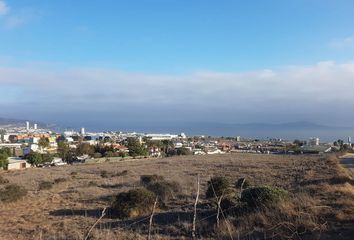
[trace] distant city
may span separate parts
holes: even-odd
[[[241,135],[216,137],[207,135],[191,135],[184,133],[175,134],[167,133],[148,133],[113,131],[87,131],[84,127],[74,130],[66,130],[62,132],[57,132],[32,122],[27,121],[22,123],[3,125],[0,129],[0,149],[7,149],[8,157],[6,164],[2,164],[3,168],[11,169],[24,168],[32,166],[55,166],[80,163],[91,161],[96,162],[103,158],[119,160],[140,157],[162,157],[180,155],[194,155],[240,153],[269,154],[317,154],[342,151],[343,150],[353,150],[353,145],[350,136],[345,139],[339,139],[332,142],[322,142],[320,138],[316,136],[305,139],[292,139],[270,138],[266,139],[245,137]]]

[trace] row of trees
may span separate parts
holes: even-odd
[[[100,144],[94,145],[90,145],[89,143],[81,142],[75,148],[71,148],[68,142],[62,141],[64,140],[59,140],[58,143],[57,154],[52,154],[46,153],[44,154],[32,152],[25,157],[29,163],[35,166],[38,166],[42,164],[47,163],[52,161],[54,157],[59,157],[63,159],[63,161],[70,163],[74,161],[76,157],[84,155],[88,155],[95,158],[106,157],[126,157],[128,154],[125,152],[120,151],[116,149],[111,145]],[[183,155],[187,155],[191,154],[190,150],[186,148],[175,149],[172,141],[165,140],[161,141],[153,141],[145,139],[145,144],[140,143],[139,139],[133,138],[128,138],[124,143],[127,147],[129,151],[129,155],[133,157],[141,156],[148,157],[148,148],[155,147],[159,148],[166,156]],[[41,138],[38,143],[38,144],[42,150],[50,146],[49,139],[45,138]]]
[[[46,163],[50,163],[54,158],[54,155],[47,153],[43,154],[36,152],[31,152],[31,153],[25,156],[25,157],[27,160],[27,162],[34,166],[38,166]]]

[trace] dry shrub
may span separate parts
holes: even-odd
[[[346,195],[349,197],[350,197],[354,198],[354,188],[351,184],[347,183],[339,185],[331,185],[327,184],[323,186],[323,190],[324,190],[329,193],[333,193],[341,195]],[[354,200],[353,201],[354,203]]]
[[[155,182],[164,181],[164,178],[161,176],[155,174],[153,175],[142,175],[140,178],[140,182],[143,186],[147,186],[147,185],[155,183]]]
[[[127,176],[128,174],[128,170],[123,170],[123,171],[112,174],[111,175],[112,177]]]
[[[64,182],[65,182],[69,179],[63,178],[58,178],[54,180],[55,185],[56,184]]]
[[[321,222],[320,210],[316,204],[318,203],[308,195],[300,194],[302,195],[292,201],[281,201],[276,204],[261,208],[256,211],[251,212],[235,218],[234,223],[237,229],[237,235],[239,234],[243,237],[253,239],[262,236],[272,236],[272,238],[281,239],[302,239],[300,237],[311,233],[314,237],[322,231],[326,229],[326,225]],[[229,233],[224,232],[225,235]]]
[[[230,187],[230,183],[227,178],[219,176],[215,177],[212,177],[208,182],[208,187],[206,193],[206,197],[209,198],[213,198],[217,197],[218,198],[229,193],[230,193],[231,188]]]
[[[342,221],[353,221],[354,219],[354,188],[351,184],[347,183],[344,183],[346,184],[338,185],[331,185],[327,184],[323,186],[322,187],[323,191],[329,196],[331,196],[335,199],[332,201],[333,209],[331,213],[334,215],[337,220]]]
[[[109,176],[108,172],[106,170],[102,170],[100,173],[100,176],[103,178],[108,178]]]
[[[164,179],[164,177],[157,175],[143,175],[140,177],[140,181],[143,186],[150,191],[154,193],[158,196],[160,205],[162,204],[166,204],[166,202],[170,200],[175,198],[176,196],[177,195],[181,193],[182,189],[179,183],[174,181],[168,181]]]
[[[87,184],[88,187],[97,187],[98,185],[98,183],[94,181],[89,181]]]
[[[330,180],[330,183],[333,184],[343,184],[349,182],[351,182],[351,177],[347,171],[340,163],[340,161],[338,157],[334,155],[330,155],[326,157],[326,162],[328,166],[332,168],[334,175]]]
[[[128,170],[124,170],[120,172],[112,173],[111,171],[111,173],[105,170],[103,170],[100,172],[100,176],[103,178],[107,178],[114,177],[124,176],[128,175]]]
[[[154,193],[146,189],[142,188],[130,190],[127,192],[123,192],[118,194],[115,199],[113,203],[112,208],[115,212],[119,218],[128,218],[140,216],[145,215],[150,213],[154,203],[156,197]]]
[[[234,221],[227,220],[223,219],[225,220],[221,220],[218,226],[216,225],[214,226],[215,238],[218,239],[230,239],[230,235],[233,236],[235,236],[235,239],[238,239],[240,233],[239,232],[236,225],[232,222]]]
[[[162,203],[166,203],[168,200],[173,199],[179,194],[181,193],[181,186],[176,182],[175,182],[163,180],[162,181],[154,182],[146,186],[146,188],[157,195],[159,199]]]
[[[21,186],[14,184],[9,184],[11,185],[7,185],[3,190],[0,190],[0,201],[3,202],[10,203],[8,202],[13,202],[17,201],[21,199],[25,196],[27,195],[27,190]]]
[[[5,184],[9,183],[9,180],[5,179],[7,178],[2,178],[4,177],[0,175],[0,184]]]
[[[53,182],[45,181],[41,181],[39,184],[39,190],[48,190],[52,188],[53,186]]]
[[[250,187],[253,185],[248,180],[244,178],[242,178],[238,179],[235,183],[235,188],[240,189],[242,186],[242,189],[245,189]]]
[[[144,240],[147,238],[137,233],[126,231],[113,231],[110,229],[99,229],[93,231],[89,239],[92,240],[113,240],[111,239],[120,240]],[[82,237],[80,240],[83,239]]]

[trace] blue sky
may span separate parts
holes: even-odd
[[[129,122],[144,118],[148,121],[182,121],[187,116],[192,121],[246,122],[308,120],[322,123],[351,125],[352,114],[341,105],[354,103],[354,97],[345,96],[352,91],[354,51],[354,1],[305,0],[289,1],[246,1],[226,0],[222,1],[194,0],[132,0],[128,1],[108,0],[66,0],[56,1],[34,0],[0,0],[0,106],[5,117],[39,118],[45,121],[66,122],[71,115],[73,124],[82,125],[86,123],[79,117],[104,114],[114,119],[124,111],[125,121]],[[101,123],[111,128],[116,123]],[[336,108],[332,112],[328,113],[328,107]],[[232,102],[234,107],[224,107]],[[160,109],[166,109],[164,117]],[[301,99],[294,105],[296,97]]]

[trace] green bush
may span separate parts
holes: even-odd
[[[140,183],[144,186],[146,186],[153,183],[160,181],[164,181],[164,178],[161,176],[157,175],[153,174],[155,175],[142,175],[140,178]]]
[[[8,203],[9,202],[14,202],[19,200],[23,198],[27,194],[27,190],[20,186],[15,184],[10,184],[5,187],[5,189],[1,190],[0,191],[0,201]]]
[[[48,181],[43,181],[39,183],[39,190],[48,190],[52,188],[53,187],[53,183]]]
[[[288,197],[288,192],[285,190],[281,188],[268,186],[259,186],[257,187],[251,187],[244,190],[241,195],[241,202],[245,202],[246,203],[252,208],[257,208],[270,206],[282,200],[286,200]]]
[[[181,155],[191,155],[192,153],[188,148],[182,147],[183,148],[179,148],[176,150],[176,154],[180,156]]]
[[[212,177],[208,183],[208,187],[206,193],[206,197],[209,198],[215,198],[215,197],[219,198],[222,196],[224,196],[230,193],[230,184],[228,180],[224,177],[217,176],[219,177]]]
[[[128,218],[146,215],[150,213],[152,209],[156,197],[154,193],[144,188],[139,188],[137,189],[130,190],[127,192],[123,192],[118,194],[115,199],[113,203],[112,208],[115,212],[119,218]]]

